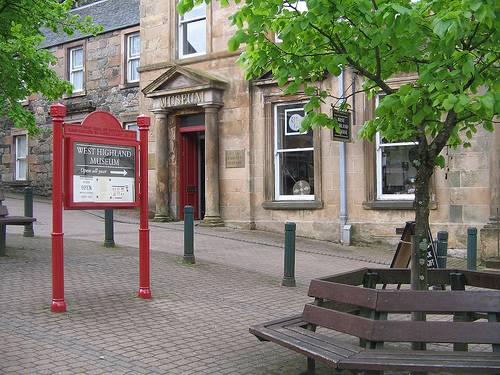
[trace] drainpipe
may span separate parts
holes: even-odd
[[[351,226],[347,224],[348,217],[347,208],[346,166],[346,142],[340,142],[339,147],[339,179],[340,201],[340,214],[339,218],[340,224],[340,243],[346,245],[350,245],[351,239]],[[338,86],[339,96],[344,101],[345,94],[344,79],[344,69],[342,69],[341,73],[338,77]]]

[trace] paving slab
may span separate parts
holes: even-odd
[[[138,253],[136,248],[125,247],[109,250],[94,242],[74,239],[65,239],[65,298],[68,305],[68,313],[50,313],[51,287],[50,238],[24,238],[17,234],[10,234],[8,255],[0,259],[0,273],[2,277],[0,300],[0,336],[2,340],[0,347],[0,374],[80,374],[298,374],[305,369],[305,358],[272,344],[260,342],[248,333],[248,327],[253,324],[301,311],[304,303],[309,301],[304,287],[290,288],[281,287],[279,278],[224,265],[201,261],[193,266],[184,265],[179,257],[160,251],[152,251],[152,282],[153,300],[146,301],[136,297],[138,285]],[[318,374],[328,373],[324,367]]]

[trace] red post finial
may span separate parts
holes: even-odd
[[[50,106],[50,116],[53,118],[64,118],[66,115],[66,106],[60,103],[55,103]]]
[[[137,117],[137,123],[140,131],[141,130],[143,129],[148,130],[150,126],[150,117],[143,114],[142,114]]]

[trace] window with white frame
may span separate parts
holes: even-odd
[[[127,122],[122,124],[125,130],[131,130],[136,132],[137,136],[137,140],[139,140],[139,131],[138,124],[135,122]]]
[[[382,200],[414,200],[415,196],[415,186],[416,170],[412,162],[415,150],[416,142],[387,142],[378,132],[376,135],[376,163],[377,199]],[[377,97],[376,106],[382,98]]]
[[[206,3],[198,4],[190,11],[179,17],[179,30],[178,34],[179,38],[179,58],[201,55],[206,54]]]
[[[27,180],[27,166],[28,144],[27,135],[19,135],[14,137],[15,147],[15,180],[22,181]]]
[[[133,34],[127,35],[127,43],[126,47],[127,53],[127,59],[126,63],[127,67],[127,82],[131,83],[139,81],[139,76],[138,69],[140,61],[140,36],[138,32]]]
[[[69,80],[73,87],[73,92],[80,92],[84,90],[84,54],[83,47],[81,46],[69,50]]]
[[[305,102],[277,104],[274,107],[274,154],[275,176],[275,200],[314,200],[314,156],[313,133],[311,129],[305,132],[301,132],[301,124],[305,115],[304,108]]]

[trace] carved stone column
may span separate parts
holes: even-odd
[[[159,222],[164,222],[171,221],[172,219],[169,214],[169,190],[168,186],[169,182],[169,169],[168,165],[169,161],[168,122],[168,111],[162,110],[154,111],[155,117],[155,128],[156,148],[155,152],[156,168],[156,206],[155,215],[152,221]]]
[[[206,213],[201,225],[208,226],[222,226],[224,225],[220,215],[219,196],[219,154],[218,113],[220,105],[204,105],[205,111],[205,205]]]

